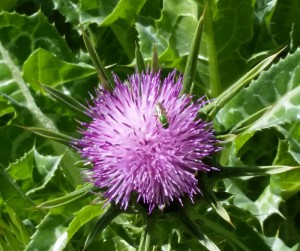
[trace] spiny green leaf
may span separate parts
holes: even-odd
[[[281,50],[275,54],[267,58],[258,64],[252,69],[243,76],[225,91],[221,94],[215,99],[200,111],[206,114],[210,114],[208,115],[213,118],[218,112],[224,106],[229,102],[236,97],[239,92],[253,79],[268,66],[269,66],[283,49]]]
[[[274,213],[278,214],[280,216],[284,219],[285,218],[281,211],[280,213],[279,207],[280,203],[284,200],[281,197],[276,194],[275,195],[271,189],[270,185],[266,187],[266,188],[260,196],[255,202],[255,204],[260,211],[260,215],[255,215],[260,221],[261,223],[270,215]]]
[[[254,131],[281,125],[297,121],[300,113],[299,106],[299,101],[298,97],[300,92],[298,72],[300,72],[300,68],[298,62],[300,58],[300,50],[298,50],[293,54],[288,54],[285,59],[282,60],[267,71],[262,73],[257,80],[253,81],[248,88],[242,91],[235,97],[224,107],[220,111],[216,120],[226,128],[229,128],[241,120],[259,111],[268,107],[265,113],[246,130],[249,131]],[[289,74],[289,72],[293,72],[293,74]]]
[[[81,0],[79,4],[78,1],[72,1],[52,0],[55,4],[55,9],[59,10],[66,18],[68,22],[69,21],[78,26],[78,21],[83,24],[87,25],[91,23],[95,23],[101,26],[109,26],[116,22],[120,19],[124,22],[131,24],[136,16],[141,10],[146,1],[145,0],[137,2],[133,0],[110,1],[110,2],[94,0]]]
[[[282,201],[282,198],[271,191],[270,186],[267,186],[258,198],[254,201],[250,200],[247,195],[250,191],[246,189],[242,186],[245,181],[238,179],[226,179],[224,181],[228,188],[228,192],[234,194],[233,200],[233,204],[237,207],[246,210],[258,219],[262,228],[264,220],[268,218],[271,214],[275,213],[279,215],[284,218],[282,214],[279,210],[279,206]]]
[[[167,47],[167,43],[162,36],[162,35],[157,32],[154,22],[151,20],[141,20],[141,22],[136,23],[136,29],[138,30],[139,36],[139,43],[141,52],[144,56],[145,60],[150,60],[152,55],[152,51],[151,49],[153,45],[154,44],[155,44],[159,54],[163,52],[166,48]],[[152,35],[155,34],[155,36]]]
[[[0,12],[0,34],[1,32],[0,40],[5,48],[15,48],[9,51],[14,59],[18,59],[18,63],[22,64],[35,49],[42,48],[50,51],[62,59],[71,62],[75,58],[72,54],[66,42],[59,34],[53,25],[50,24],[47,19],[41,11],[40,11],[30,16],[22,15],[16,12],[12,13],[4,12]]]
[[[75,1],[53,0],[54,8],[54,9],[58,11],[64,15],[66,19],[66,22],[69,22],[75,25],[78,25],[79,23],[80,18],[79,17],[80,10],[80,6],[76,0]]]
[[[293,122],[298,119],[300,115],[300,111],[299,107],[300,103],[297,100],[300,94],[300,86],[297,86],[295,89],[291,90],[283,96],[272,106],[254,123],[248,128],[248,132],[254,130],[254,131],[263,129],[283,124]]]
[[[192,1],[187,2],[183,1],[169,0],[167,1],[163,1],[163,7],[161,11],[161,17],[157,20],[143,17],[139,19],[136,25],[138,31],[141,50],[146,60],[151,60],[152,56],[152,46],[155,45],[160,56],[160,62],[165,64],[170,64],[174,66],[174,61],[178,60],[178,55],[183,56],[188,55],[192,38],[197,24],[198,15],[197,17],[198,4],[199,4],[201,9],[202,3],[198,3]]]
[[[23,76],[24,80],[30,84],[33,89],[38,90],[40,89],[40,83],[53,87],[69,82],[81,79],[91,75],[96,74],[96,70],[91,66],[84,64],[79,64],[69,63],[60,59],[57,56],[46,50],[39,48],[31,54],[25,62],[23,66]]]
[[[62,158],[62,156],[43,156],[34,147],[22,157],[8,167],[7,171],[15,181],[19,183],[26,195],[29,195],[44,188],[50,182],[58,168]],[[35,183],[34,176],[39,176],[39,181]]]

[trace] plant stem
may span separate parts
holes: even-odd
[[[147,217],[146,223],[144,227],[140,242],[139,246],[138,251],[150,251],[151,249],[151,231],[153,228],[154,223],[153,225],[154,218],[153,217],[151,219],[149,214]]]

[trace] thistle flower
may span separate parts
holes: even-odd
[[[182,87],[182,77],[176,78],[176,72],[174,71],[161,82],[159,73],[134,74],[123,84],[118,77],[114,76],[116,86],[113,93],[99,88],[88,109],[88,115],[92,118],[92,122],[88,124],[82,124],[84,128],[81,132],[83,137],[75,142],[76,147],[84,159],[93,165],[93,169],[88,172],[90,181],[97,187],[105,189],[104,195],[108,200],[120,205],[124,210],[128,205],[130,197],[133,193],[137,194],[138,198],[148,205],[150,213],[155,206],[160,207],[170,203],[175,199],[181,203],[181,198],[186,195],[192,200],[194,195],[200,192],[195,174],[198,171],[210,172],[213,168],[203,163],[203,158],[209,156],[217,150],[212,130],[209,124],[197,118],[197,113],[205,102],[201,99],[197,102],[193,102],[190,95],[180,95]]]

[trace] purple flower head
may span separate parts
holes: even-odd
[[[191,198],[200,191],[194,174],[198,171],[208,172],[214,168],[203,163],[202,159],[210,155],[218,150],[211,127],[205,122],[197,118],[197,113],[205,102],[201,100],[193,103],[190,95],[179,95],[182,88],[182,77],[176,78],[175,70],[161,82],[159,73],[134,74],[123,84],[118,77],[114,76],[116,86],[113,92],[99,89],[93,103],[89,105],[88,112],[93,121],[89,124],[83,124],[85,128],[81,132],[83,137],[75,142],[76,146],[82,157],[92,164],[93,168],[89,173],[89,179],[95,186],[106,189],[104,195],[108,200],[121,205],[126,210],[131,193],[137,193],[138,199],[149,205],[149,213],[156,206],[160,207],[170,203],[175,199],[181,203],[181,199],[185,194]]]

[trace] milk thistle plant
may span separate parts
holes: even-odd
[[[300,227],[299,110],[300,44],[298,2],[237,0],[202,1],[108,1],[104,4],[100,1],[38,1],[34,0],[14,1],[3,0],[0,4],[0,132],[0,244],[1,250],[192,250],[299,250]]]
[[[93,165],[93,170],[87,174],[96,187],[108,189],[103,195],[126,210],[131,194],[136,191],[139,200],[148,205],[150,213],[155,206],[162,208],[174,200],[178,200],[182,204],[181,196],[187,195],[192,199],[195,194],[199,193],[198,182],[195,176],[195,172],[207,172],[212,170],[213,168],[203,163],[203,159],[213,154],[217,148],[212,130],[207,123],[197,118],[198,112],[205,102],[201,99],[193,103],[191,95],[180,95],[182,88],[182,77],[175,80],[176,72],[174,71],[161,82],[160,73],[147,72],[141,74],[137,73],[131,76],[125,84],[115,76],[116,86],[113,91],[98,89],[93,102],[86,113],[92,118],[92,123],[82,124],[86,128],[82,131],[83,137],[73,143],[84,158]]]

